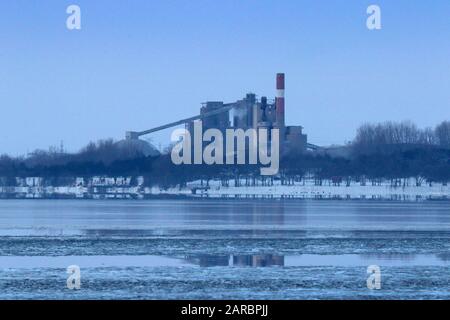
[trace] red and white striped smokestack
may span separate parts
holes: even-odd
[[[285,74],[283,73],[278,73],[276,77],[276,85],[277,93],[275,102],[276,104],[276,122],[278,127],[284,127],[285,125]]]

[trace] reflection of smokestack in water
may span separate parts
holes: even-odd
[[[284,112],[285,106],[285,77],[284,73],[278,73],[276,79],[276,87],[277,91],[276,98],[276,122],[278,127],[280,128],[285,126],[285,110]]]

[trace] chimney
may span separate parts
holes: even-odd
[[[276,102],[276,121],[277,127],[282,128],[285,126],[285,74],[283,73],[278,73],[276,77],[276,87],[277,91],[276,98],[275,104]]]

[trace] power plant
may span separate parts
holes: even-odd
[[[202,104],[199,115],[177,121],[151,129],[139,132],[131,131],[126,132],[126,140],[137,140],[142,136],[176,126],[184,124],[189,132],[193,134],[194,121],[201,120],[202,122],[203,131],[210,129],[217,129],[224,133],[226,129],[240,129],[244,130],[253,129],[257,130],[261,128],[268,129],[279,129],[280,149],[282,153],[291,152],[304,152],[308,149],[317,149],[318,147],[307,142],[307,135],[303,133],[303,126],[285,126],[285,73],[278,73],[276,76],[276,98],[270,101],[265,95],[258,99],[254,93],[249,93],[241,100],[230,103],[225,103],[222,101],[209,101]],[[269,143],[272,141],[269,136]]]

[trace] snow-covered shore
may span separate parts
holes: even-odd
[[[326,180],[321,181],[321,185],[312,179],[304,179],[298,182],[292,182],[288,185],[282,184],[281,180],[274,180],[264,185],[251,185],[248,180],[235,181],[231,178],[231,183],[225,185],[219,181],[211,180],[207,183],[199,181],[190,182],[184,187],[177,186],[172,188],[150,187],[145,186],[143,177],[94,177],[87,180],[80,178],[75,179],[72,184],[64,186],[50,186],[45,184],[41,178],[27,178],[17,181],[17,186],[6,186],[0,187],[0,198],[26,199],[41,198],[100,199],[142,199],[155,197],[176,196],[196,198],[200,197],[211,198],[285,198],[308,199],[361,199],[400,200],[413,201],[431,199],[445,199],[450,200],[450,186],[442,183],[422,183],[417,185],[415,179],[403,179],[400,184],[389,181],[379,181],[375,184],[355,182],[336,183]]]
[[[258,197],[281,198],[325,199],[332,199],[336,198],[343,199],[380,199],[403,200],[436,199],[450,199],[450,187],[439,184],[416,186],[400,186],[394,187],[387,183],[373,186],[363,186],[354,184],[349,186],[343,185],[338,186],[330,185],[323,185],[319,186],[312,184],[307,184],[281,185],[276,183],[272,186],[258,186],[254,187],[250,186],[232,187],[212,187],[208,190],[200,191],[201,195],[212,197]]]

